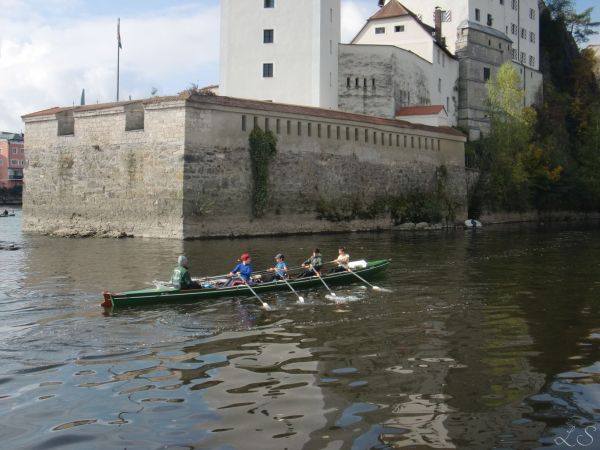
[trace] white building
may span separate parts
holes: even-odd
[[[357,52],[360,46],[370,46],[374,55],[383,52],[389,55],[389,63],[373,65],[370,61],[361,71],[386,70],[386,67],[397,66],[395,72],[386,84],[385,76],[381,81],[382,87],[393,86],[392,94],[395,99],[395,109],[388,112],[393,117],[397,116],[398,108],[411,105],[442,105],[448,115],[451,125],[457,125],[458,88],[457,83],[459,72],[459,63],[450,51],[443,45],[442,36],[439,32],[441,23],[438,21],[438,34],[436,28],[423,23],[418,16],[406,8],[396,0],[389,2],[367,20],[365,25],[347,47],[341,50],[345,54]],[[345,77],[360,77],[360,73],[349,73],[350,69],[359,70],[361,64],[355,60],[354,65],[349,67],[348,62],[340,63],[340,87]],[[340,107],[344,106],[340,98]],[[399,48],[402,52],[394,51]],[[344,95],[340,89],[340,96]]]
[[[338,45],[340,41],[340,0],[222,0],[220,78],[220,95],[327,108],[337,108],[338,70]]]
[[[502,46],[499,50],[507,52],[521,78],[526,95],[526,101],[528,105],[535,103],[541,86],[542,76],[539,70],[540,59],[539,52],[539,13],[538,0],[458,0],[454,1],[434,0],[402,0],[402,4],[416,14],[426,24],[434,26],[434,9],[439,6],[443,11],[442,35],[445,39],[448,50],[453,54],[458,54],[457,42],[460,38],[463,29],[467,28],[483,30],[487,28],[492,39],[487,40],[490,47],[495,43],[493,37],[499,36],[493,30],[506,36],[507,42],[511,42],[510,49]],[[397,0],[385,0],[385,4]]]

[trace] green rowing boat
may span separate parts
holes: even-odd
[[[105,308],[136,306],[154,303],[164,303],[187,302],[224,297],[231,297],[252,295],[251,290],[244,284],[232,287],[218,288],[207,288],[191,290],[182,290],[169,286],[161,285],[148,289],[118,293],[103,292],[104,301],[100,305]],[[369,261],[360,268],[354,268],[353,273],[347,272],[341,272],[323,275],[322,279],[328,284],[337,285],[350,283],[359,281],[354,272],[364,278],[368,278],[385,270],[391,261],[386,259]],[[258,294],[275,291],[290,291],[288,285],[283,281],[276,281],[252,284],[253,290]],[[305,278],[289,279],[288,283],[296,289],[302,289],[323,286],[322,282],[317,276]]]

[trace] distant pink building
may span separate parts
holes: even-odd
[[[26,162],[24,148],[23,135],[18,133],[12,133],[0,132],[0,187],[8,188],[12,188],[23,185],[23,172]]]

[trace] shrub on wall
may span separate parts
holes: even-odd
[[[253,217],[258,218],[264,215],[267,209],[269,198],[269,169],[270,163],[276,154],[276,138],[271,131],[264,131],[257,126],[250,134],[249,139],[249,149],[251,166],[252,182],[252,213]]]

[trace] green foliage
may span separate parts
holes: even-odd
[[[262,217],[266,212],[269,200],[269,166],[277,151],[276,146],[277,140],[271,131],[264,131],[257,126],[250,134],[249,139],[249,148],[252,178],[252,215],[256,218]]]
[[[592,17],[593,7],[588,8],[583,11],[578,13],[575,9],[575,0],[547,0],[546,4],[550,12],[553,19],[563,23],[566,28],[573,37],[576,42],[581,43],[589,41],[589,36],[597,34],[596,28],[600,26],[600,22],[593,22]]]

